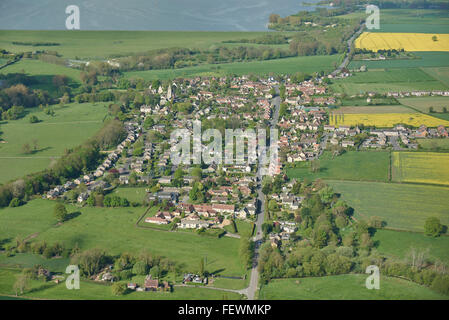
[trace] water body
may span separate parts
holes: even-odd
[[[225,31],[262,31],[267,30],[268,17],[272,13],[276,13],[282,16],[293,14],[301,10],[314,10],[314,7],[304,5],[301,0],[143,0],[33,0],[0,0],[0,29],[53,30],[64,30],[66,17],[65,8],[69,5],[77,5],[80,10],[80,24],[81,30],[160,30]],[[307,0],[308,3],[315,3],[319,0]]]

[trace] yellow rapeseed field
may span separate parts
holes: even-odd
[[[355,47],[369,49],[375,51],[382,49],[403,49],[406,51],[449,51],[449,34],[437,34],[415,33],[378,33],[364,32],[355,40]],[[437,42],[432,39],[435,35]]]
[[[397,124],[404,124],[418,127],[421,125],[425,125],[428,127],[436,127],[440,125],[449,126],[449,121],[444,120],[421,113],[398,113],[358,114],[343,114],[338,113],[330,115],[330,124],[337,127],[341,125],[350,126],[354,126],[360,124],[367,126],[373,126],[382,128],[393,127]]]
[[[393,181],[402,182],[424,183],[449,185],[449,153],[417,152],[393,152],[392,171],[392,175]]]

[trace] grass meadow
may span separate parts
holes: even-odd
[[[52,106],[55,116],[48,115],[38,108],[27,109],[28,114],[22,119],[1,122],[0,147],[0,184],[4,182],[47,168],[55,158],[59,157],[63,154],[65,149],[77,146],[91,137],[103,126],[103,120],[107,113],[107,107],[102,103],[88,103],[80,104],[73,103],[63,106]],[[25,154],[22,147],[28,143],[33,150],[31,154]],[[41,121],[37,123],[30,123],[28,118],[33,114]],[[36,149],[33,148],[36,143]]]
[[[403,279],[381,276],[379,290],[370,290],[365,287],[365,282],[368,275],[354,274],[348,275],[340,275],[321,277],[290,279],[276,279],[271,281],[262,287],[259,293],[259,299],[274,300],[409,300],[418,299],[420,300],[445,299],[449,298],[432,291],[428,288]]]
[[[197,271],[200,259],[207,257],[206,270],[212,273],[219,272],[224,275],[233,276],[242,276],[246,271],[242,265],[238,254],[239,240],[227,237],[218,238],[198,235],[192,232],[170,232],[136,227],[135,224],[144,211],[144,207],[110,208],[102,208],[67,206],[68,213],[81,212],[76,218],[65,222],[61,225],[57,225],[53,215],[54,201],[38,199],[29,202],[23,206],[15,208],[5,208],[0,210],[0,233],[2,237],[11,240],[18,236],[25,237],[33,235],[33,241],[43,240],[49,243],[59,242],[69,248],[78,245],[81,249],[98,248],[104,249],[107,253],[115,255],[123,252],[138,253],[147,248],[151,253],[169,258],[171,260],[181,264],[187,269]]]
[[[373,238],[377,251],[382,254],[401,259],[407,259],[412,248],[422,251],[427,251],[426,257],[433,261],[439,260],[448,263],[449,261],[449,250],[447,250],[449,243],[449,237],[445,236],[441,236],[436,238],[430,237],[420,233],[410,232],[403,232],[391,230],[381,230],[376,231]]]
[[[341,194],[343,199],[351,206],[355,209],[355,218],[360,219],[367,219],[371,216],[378,216],[384,219],[387,223],[387,227],[396,229],[423,232],[426,218],[431,217],[435,217],[439,218],[442,224],[449,225],[449,212],[447,209],[447,200],[449,197],[449,188],[437,186],[408,184],[343,181],[328,181],[335,191]]]
[[[328,179],[368,181],[387,181],[389,168],[389,152],[374,152],[366,151],[362,152],[354,151],[346,151],[343,155],[332,158],[331,152],[325,151],[319,160],[320,164],[320,168],[319,172],[314,173],[310,171],[310,162],[297,163],[298,167],[287,169],[287,174],[289,178],[297,178],[313,180],[319,178],[324,179]]]
[[[392,180],[398,182],[426,183],[431,184],[449,185],[449,153],[416,152],[392,152]]]

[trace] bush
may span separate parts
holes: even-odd
[[[125,294],[126,290],[126,287],[124,283],[116,282],[117,283],[113,283],[112,287],[111,285],[111,290],[113,294],[117,296]]]
[[[443,225],[441,224],[439,219],[435,217],[430,217],[426,219],[424,227],[426,235],[434,237],[438,237],[443,231]]]

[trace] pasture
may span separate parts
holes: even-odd
[[[449,51],[449,34],[436,34],[436,35],[424,33],[389,33],[381,32],[383,33],[363,32],[355,41],[355,48],[366,49],[374,51],[380,50],[403,49],[406,51],[442,51],[446,52]],[[436,36],[436,39],[432,38]]]
[[[362,124],[366,127],[373,127],[384,128],[393,127],[397,124],[406,124],[414,127],[418,127],[421,125],[425,125],[428,127],[436,127],[440,125],[449,126],[449,121],[441,119],[422,113],[363,113],[365,114],[354,113],[342,114],[337,111],[330,120],[330,124],[338,127],[342,125],[347,126],[354,126]]]
[[[416,250],[427,251],[427,258],[433,261],[439,260],[448,263],[449,261],[449,252],[448,248],[449,244],[449,237],[445,236],[441,236],[436,238],[430,237],[420,233],[410,232],[403,232],[391,230],[383,230],[381,229],[376,231],[373,238],[377,251],[382,254],[400,259],[404,259],[408,258],[412,248]]]
[[[366,288],[365,283],[367,275],[357,274],[351,274],[347,275],[340,275],[320,277],[283,279],[275,279],[262,287],[259,293],[259,299],[274,300],[405,300],[448,299],[448,297],[434,292],[428,288],[403,279],[381,276],[379,290],[370,290]]]
[[[107,107],[102,103],[86,103],[82,104],[73,103],[63,106],[52,106],[55,116],[48,115],[38,108],[26,109],[27,115],[21,119],[2,122],[1,126],[0,163],[0,184],[13,179],[47,168],[51,163],[52,159],[59,157],[63,154],[65,149],[79,145],[95,134],[103,125],[103,120],[107,113]],[[37,123],[30,123],[28,118],[33,114],[41,121]],[[25,154],[23,148],[24,144],[29,144],[32,149],[30,154]]]
[[[242,265],[238,254],[239,240],[227,237],[218,238],[203,236],[188,232],[169,232],[136,227],[135,223],[146,209],[141,207],[113,208],[103,208],[67,206],[68,213],[78,212],[82,213],[75,218],[65,222],[61,226],[56,225],[56,220],[53,216],[54,201],[38,199],[29,202],[23,206],[15,208],[5,208],[0,210],[0,233],[3,237],[13,239],[17,236],[25,237],[35,233],[34,241],[44,240],[48,243],[58,242],[69,248],[76,244],[82,249],[97,248],[104,249],[107,253],[115,255],[123,252],[138,253],[145,249],[154,254],[166,257],[193,271],[197,271],[199,260],[207,256],[207,262],[205,269],[211,273],[215,272],[231,276],[242,276],[246,271]]]
[[[449,86],[449,67],[438,67],[440,68],[433,67],[429,67],[427,68],[422,68],[422,70],[431,76],[445,84],[445,85]]]
[[[319,160],[320,168],[318,172],[314,173],[310,171],[309,162],[298,163],[296,168],[287,168],[286,172],[289,178],[297,178],[313,180],[318,178],[325,179],[358,180],[356,181],[387,181],[389,168],[389,152],[352,151],[348,151],[341,155],[333,158],[331,152],[325,151]]]
[[[240,75],[251,74],[261,75],[278,74],[293,74],[299,71],[310,73],[321,71],[330,72],[334,67],[334,63],[339,60],[340,55],[333,55],[329,56],[310,56],[286,58],[273,60],[242,62],[215,64],[207,64],[198,66],[175,69],[154,70],[142,71],[132,71],[123,73],[126,78],[142,78],[146,80],[163,79],[172,79],[180,77],[187,77],[234,74]]]
[[[449,188],[440,186],[388,183],[357,182],[353,181],[328,181],[335,191],[341,193],[343,199],[351,206],[355,209],[355,217],[358,219],[367,219],[371,216],[378,216],[383,218],[387,223],[387,227],[404,230],[423,232],[426,218],[436,216],[445,225],[449,225],[449,212],[447,209],[447,200],[449,197]]]
[[[392,152],[392,181],[402,182],[423,183],[434,184],[449,185],[449,153],[418,152]]]
[[[435,112],[442,112],[445,106],[449,112],[449,97],[434,96],[432,97],[415,97],[399,98],[398,100],[402,105],[410,107],[420,112],[429,113],[429,108],[432,107]]]

